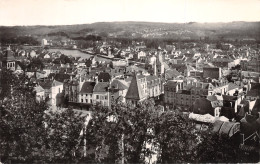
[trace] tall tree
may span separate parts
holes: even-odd
[[[168,111],[159,116],[155,127],[155,136],[160,148],[160,155],[158,161],[164,163],[173,163],[190,162],[194,162],[196,158],[196,146],[199,141],[199,131],[195,129],[195,124],[187,116],[180,112],[176,111]]]
[[[94,160],[97,162],[109,162],[113,163],[121,161],[120,163],[125,162],[133,163],[137,163],[144,162],[143,154],[145,154],[145,150],[144,148],[145,142],[148,142],[152,139],[151,134],[147,133],[149,128],[150,130],[153,126],[153,119],[155,115],[156,109],[153,101],[146,101],[139,103],[136,107],[129,104],[124,104],[119,102],[112,105],[110,109],[104,108],[100,106],[96,106],[93,110],[92,117],[86,131],[87,145],[91,145],[96,148],[96,155]]]
[[[208,134],[204,135],[201,136],[201,141],[197,149],[197,158],[199,162],[206,163],[210,162],[217,163],[254,163],[259,162],[259,155],[258,153],[250,152],[246,152],[240,149],[239,147],[240,141],[240,137],[238,134],[233,136],[230,138],[228,135],[209,132]]]
[[[73,111],[73,109],[69,108],[68,109],[64,109],[57,111],[48,111],[44,117],[45,118],[46,130],[48,135],[47,136],[45,146],[45,156],[47,161],[52,162],[74,162],[76,161],[76,157],[75,153],[77,149],[77,145],[79,145],[80,139],[80,133],[84,127],[85,119],[86,117],[81,114],[83,113]]]
[[[81,113],[75,113],[72,109],[62,110],[55,112],[51,111],[45,102],[36,100],[36,95],[34,91],[34,85],[25,74],[17,75],[13,74],[12,71],[3,69],[1,72],[1,84],[4,84],[1,94],[0,109],[0,160],[3,162],[10,160],[14,162],[24,162],[31,163],[37,160],[43,160],[49,162],[64,162],[65,160],[73,162],[75,161],[75,154],[81,130],[83,129],[85,118]]]
[[[39,155],[41,146],[43,143],[43,139],[41,134],[44,134],[44,126],[43,119],[44,111],[48,108],[44,102],[40,102],[36,101],[35,97],[35,93],[33,91],[33,85],[26,76],[22,75],[14,75],[11,71],[7,70],[2,70],[1,74],[4,75],[2,80],[8,82],[4,84],[4,87],[1,93],[1,104],[0,132],[0,143],[1,147],[0,152],[0,157],[2,161],[8,160],[29,161],[33,161]]]

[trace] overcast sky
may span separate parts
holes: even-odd
[[[0,0],[0,25],[53,25],[76,24],[80,24],[97,22],[126,21],[141,21],[164,22],[220,22],[243,21],[260,21],[260,0]]]

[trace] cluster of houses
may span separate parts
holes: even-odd
[[[25,72],[36,84],[35,89],[38,100],[47,100],[53,108],[60,106],[65,102],[60,99],[64,99],[69,103],[84,108],[94,104],[100,104],[109,108],[114,101],[129,103],[134,105],[147,99],[154,99],[161,105],[170,110],[178,108],[184,111],[190,113],[190,118],[197,122],[198,128],[202,128],[206,124],[214,124],[214,131],[221,133],[226,133],[231,137],[235,136],[239,133],[242,137],[241,144],[241,149],[248,151],[259,151],[258,147],[254,145],[259,145],[260,113],[260,49],[253,46],[246,46],[238,47],[227,44],[223,44],[222,49],[217,49],[215,45],[211,44],[196,45],[196,43],[179,46],[174,44],[165,46],[164,48],[149,49],[145,45],[141,44],[120,49],[112,44],[103,43],[103,45],[85,50],[90,52],[94,55],[88,59],[80,58],[82,59],[72,60],[72,63],[53,63],[53,59],[61,57],[61,52],[55,52],[51,53],[44,49],[32,50],[29,52],[25,50],[13,50],[9,47],[0,53],[0,67],[5,67],[18,73]],[[22,59],[30,61],[33,58],[40,58],[44,64],[44,68],[31,70],[23,70],[18,66]]]
[[[76,41],[69,39],[55,40],[47,39],[43,38],[41,41],[41,45],[42,47],[51,46],[63,47],[66,48],[77,49]]]

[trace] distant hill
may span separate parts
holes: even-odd
[[[202,38],[207,37],[211,39],[227,39],[231,40],[240,39],[251,39],[260,40],[260,22],[240,22],[218,23],[199,23],[195,22],[185,23],[164,23],[142,22],[100,22],[96,23],[89,24],[71,25],[49,26],[0,26],[0,38],[14,37],[25,36],[32,36],[38,38],[48,38],[63,37],[67,38],[84,37],[88,35],[99,35],[105,37],[120,37],[143,38],[165,38],[188,39],[198,39]]]

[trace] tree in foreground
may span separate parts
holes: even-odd
[[[1,84],[3,84],[3,89],[1,93],[1,104],[0,132],[0,146],[1,144],[0,154],[1,160],[5,161],[10,159],[20,161],[32,161],[37,155],[43,143],[43,139],[42,135],[44,132],[44,125],[43,121],[44,111],[48,108],[44,102],[40,102],[36,101],[35,97],[35,93],[33,91],[33,85],[28,78],[22,75],[14,75],[11,71],[3,69],[1,73],[2,77],[1,80]]]
[[[158,161],[162,163],[167,163],[196,162],[196,147],[199,140],[200,135],[201,135],[200,131],[195,129],[195,123],[189,119],[187,115],[177,111],[168,111],[159,116],[156,122],[155,131],[155,136],[156,140],[159,144],[160,151],[160,155]]]
[[[83,116],[81,112],[76,113],[78,112],[73,111],[73,109],[69,108],[65,109],[53,112],[54,111],[48,111],[44,117],[45,119],[45,126],[46,124],[45,130],[47,134],[46,135],[45,142],[44,144],[45,148],[44,152],[45,160],[51,162],[76,162],[77,160],[76,154],[77,146],[79,145],[80,141],[80,133],[83,129],[86,118],[87,117]]]
[[[200,131],[195,128],[195,123],[189,119],[187,115],[177,111],[169,111],[163,112],[156,107],[153,101],[148,100],[141,103],[136,106],[115,102],[110,109],[97,105],[92,108],[92,118],[86,127],[84,125],[86,118],[79,113],[75,113],[72,109],[62,110],[55,112],[51,112],[45,102],[37,102],[33,90],[33,85],[27,77],[23,75],[15,75],[10,71],[6,70],[2,70],[1,83],[3,89],[1,93],[0,110],[1,114],[0,121],[0,153],[1,163],[10,160],[17,162],[25,162],[30,163],[36,160],[42,160],[53,163],[58,162],[77,162],[98,163],[102,162],[109,163],[145,163],[145,157],[157,152],[158,157],[157,161],[161,163],[192,162],[254,162],[249,157],[239,150],[238,144],[229,138],[222,138],[215,134],[211,133],[210,129],[205,131]],[[145,149],[147,144],[154,145],[158,145],[157,151]],[[82,131],[84,135],[80,135]]]
[[[246,152],[242,150],[239,148],[240,140],[240,136],[237,134],[231,138],[227,135],[223,134],[211,133],[211,131],[210,130],[209,134],[205,135],[202,136],[202,142],[199,144],[197,149],[198,159],[199,162],[208,163],[208,162],[221,163],[252,163],[259,162],[259,155],[258,153],[250,152]]]
[[[1,70],[1,82],[3,89],[1,93],[0,110],[0,158],[1,162],[9,161],[16,162],[25,162],[30,163],[40,159],[49,162],[57,162],[67,160],[73,162],[75,158],[74,154],[78,140],[80,132],[83,126],[85,117],[83,117],[80,113],[76,113],[70,109],[55,112],[51,112],[45,102],[40,102],[36,100],[36,96],[33,88],[34,84],[30,82],[30,79],[24,75],[15,75],[9,70]]]
[[[86,134],[87,146],[91,145],[94,147],[95,153],[94,160],[92,157],[92,161],[96,162],[121,163],[125,162],[132,163],[137,163],[144,162],[143,154],[145,153],[144,144],[151,140],[151,134],[147,133],[148,129],[152,128],[156,111],[153,101],[146,101],[141,103],[136,107],[129,105],[121,103],[116,103],[111,106],[111,110],[100,106],[95,106],[93,110],[92,117],[86,130]]]

